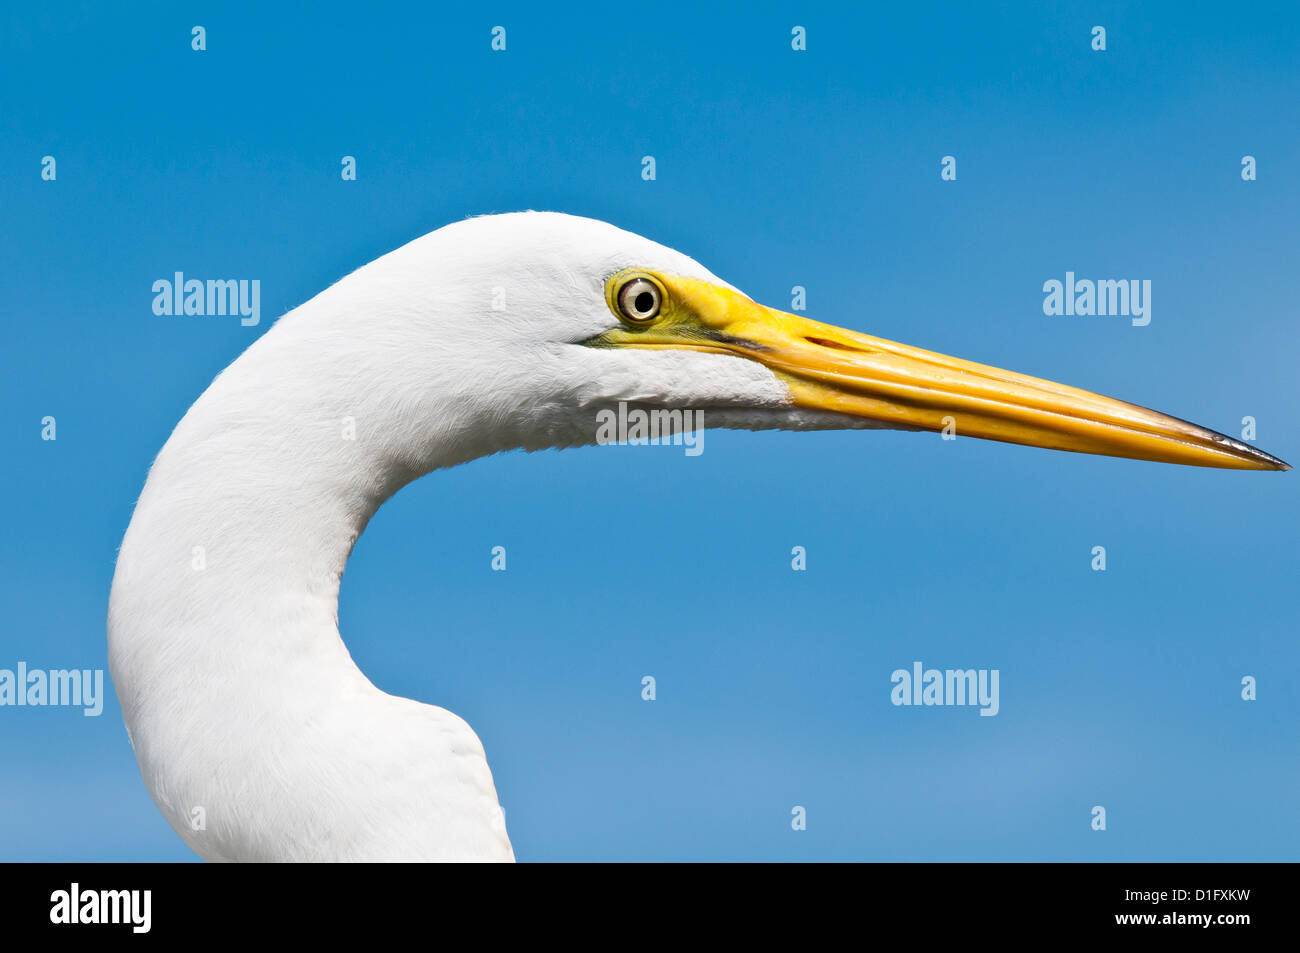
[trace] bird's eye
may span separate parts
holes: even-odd
[[[625,318],[634,323],[643,323],[653,320],[659,313],[662,302],[662,292],[656,284],[644,278],[634,278],[623,285],[618,294],[619,308]]]

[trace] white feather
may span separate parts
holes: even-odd
[[[732,426],[771,426],[789,394],[768,370],[742,359],[687,352],[593,349],[579,343],[617,324],[604,302],[603,281],[612,273],[632,265],[719,281],[685,255],[602,223],[548,212],[473,218],[435,231],[367,265],[285,316],[216,379],[180,422],[153,465],[120,551],[110,602],[108,636],[111,671],[145,783],[163,814],[193,850],[209,860],[512,860],[513,854],[481,743],[467,724],[451,712],[380,692],[354,664],[337,630],[337,593],[346,558],[376,508],[405,483],[431,470],[507,449],[592,443],[596,410],[632,396],[674,405],[737,408],[724,416]],[[355,420],[356,440],[341,439],[344,417]]]

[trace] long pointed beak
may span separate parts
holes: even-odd
[[[785,381],[797,406],[841,413],[895,427],[939,431],[1053,449],[1207,467],[1265,470],[1290,470],[1284,461],[1233,438],[1156,411],[1072,387],[850,331],[758,305],[737,292],[701,281],[673,277],[664,279],[675,308],[660,333],[676,337],[675,345],[727,352],[761,362]],[[657,346],[647,338],[640,346]]]

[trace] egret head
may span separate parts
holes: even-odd
[[[481,745],[467,725],[447,711],[382,693],[356,668],[338,632],[338,588],[352,545],[383,501],[420,474],[504,450],[598,443],[601,416],[624,403],[643,409],[703,410],[705,426],[793,429],[883,427],[935,430],[954,424],[960,434],[1066,450],[1217,467],[1285,469],[1283,462],[1227,437],[1130,404],[837,328],[759,305],[683,254],[599,222],[553,214],[522,213],[471,219],[430,233],[370,263],[285,316],[217,377],[182,420],[155,461],[119,553],[109,610],[109,661],[145,783],[172,825],[204,857],[221,860],[509,859],[513,856]],[[191,828],[192,805],[221,806],[210,829]]]
[[[416,301],[405,313],[436,325],[428,336],[436,362],[430,373],[478,408],[476,420],[500,423],[499,443],[533,448],[594,442],[598,412],[618,405],[703,410],[705,425],[762,429],[892,428],[939,431],[1046,448],[1210,467],[1275,470],[1289,469],[1283,461],[1233,438],[1130,403],[825,324],[758,304],[684,254],[601,222],[562,214],[528,212],[468,219],[420,238],[363,269]]]

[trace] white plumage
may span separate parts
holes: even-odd
[[[628,401],[659,408],[706,409],[708,426],[801,429],[884,426],[936,430],[955,420],[961,434],[1080,451],[1211,466],[1285,470],[1285,463],[1231,438],[1124,402],[818,323],[759,306],[678,252],[602,223],[551,212],[473,218],[435,231],[369,264],[285,316],[221,374],[185,415],[154,463],[119,554],[107,618],[110,668],[143,778],[161,812],[195,852],[210,860],[512,860],[513,854],[482,746],[468,725],[449,711],[382,693],[355,666],[336,628],[339,582],[352,546],[378,507],[404,484],[430,471],[500,451],[584,445],[596,441],[598,414]],[[619,294],[649,294],[624,308]]]
[[[482,745],[468,725],[450,711],[382,693],[356,668],[336,628],[338,583],[353,544],[379,505],[407,482],[429,471],[499,451],[591,443],[597,410],[628,398],[664,398],[675,404],[749,407],[731,422],[742,425],[788,403],[788,392],[765,367],[739,358],[688,351],[622,351],[584,347],[580,343],[620,323],[605,305],[602,280],[623,267],[646,266],[717,282],[687,256],[602,223],[550,212],[473,218],[435,231],[367,265],[282,318],[214,381],[185,416],[155,461],[119,554],[107,623],[111,671],[144,780],[161,812],[195,852],[210,860],[513,859]],[[355,420],[356,440],[341,439],[344,418]],[[206,568],[193,568],[199,546]]]

